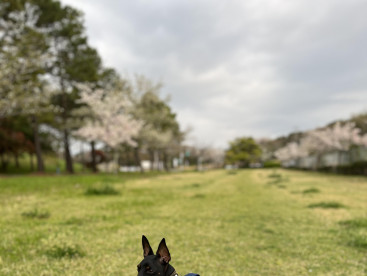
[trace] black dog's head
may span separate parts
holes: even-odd
[[[170,254],[165,242],[163,238],[158,247],[156,254],[154,255],[153,251],[151,247],[147,238],[143,234],[142,239],[142,243],[144,255],[144,258],[137,267],[138,269],[138,276],[149,276],[153,275],[166,276],[174,275],[175,269],[168,263],[171,259]]]

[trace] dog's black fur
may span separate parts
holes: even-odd
[[[153,251],[151,247],[147,238],[143,234],[142,239],[142,243],[144,255],[144,258],[137,267],[138,269],[138,276],[149,276],[153,275],[162,276],[167,276],[176,275],[175,270],[169,263],[171,259],[170,253],[166,245],[164,237],[158,247],[156,254],[154,255]]]

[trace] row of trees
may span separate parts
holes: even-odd
[[[94,153],[96,143],[101,143],[113,151],[116,159],[122,148],[128,147],[134,149],[136,159],[139,165],[140,150],[145,148],[152,156],[158,152],[164,158],[168,169],[170,156],[176,153],[184,137],[184,133],[180,129],[175,115],[169,106],[167,99],[162,99],[159,95],[160,86],[139,75],[132,80],[122,79],[114,69],[104,67],[97,51],[88,44],[81,12],[69,6],[64,6],[57,0],[3,0],[0,4],[0,154],[3,168],[6,166],[6,158],[11,155],[18,156],[24,152],[36,155],[38,172],[44,171],[43,150],[50,150],[60,138],[67,171],[74,172],[70,145],[73,137],[89,142]],[[92,169],[96,170],[95,154],[92,158]]]
[[[317,161],[315,164],[315,169],[320,167],[321,156],[327,153],[334,152],[338,152],[338,159],[345,153],[351,150],[352,147],[361,146],[367,146],[367,134],[362,134],[360,128],[357,128],[355,122],[337,122],[336,123],[326,127],[309,131],[303,134],[298,141],[292,141],[276,151],[275,155],[281,162],[287,162],[310,156],[316,156]]]
[[[293,166],[312,169],[318,169],[328,167],[334,167],[344,165],[352,165],[353,162],[365,162],[367,157],[363,157],[367,154],[367,113],[361,113],[347,120],[334,122],[324,127],[315,129],[305,132],[298,132],[292,133],[287,136],[271,139],[266,138],[255,140],[250,137],[246,137],[238,138],[231,142],[225,153],[225,160],[226,164],[236,165],[238,167],[246,167],[259,165],[266,166],[275,166],[279,162],[286,166]]]

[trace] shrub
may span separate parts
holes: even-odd
[[[361,161],[348,165],[342,166],[336,167],[338,168],[332,167],[325,167],[318,169],[319,171],[328,172],[335,172],[340,174],[353,175],[367,175],[367,161]]]
[[[266,168],[276,168],[281,167],[281,163],[277,160],[267,160],[269,161],[265,161],[263,164],[263,167]]]
[[[348,220],[347,220],[339,222],[340,225],[346,226],[350,228],[367,228],[367,218],[356,218],[358,219]]]
[[[46,219],[50,217],[50,215],[49,211],[41,211],[36,208],[32,210],[27,212],[23,212],[21,215],[24,217],[28,218],[41,219]]]
[[[119,195],[120,193],[119,191],[110,186],[105,186],[101,188],[99,188],[91,187],[86,190],[85,195]]]
[[[303,190],[303,194],[309,194],[316,193],[320,193],[320,190],[316,188],[311,188]]]
[[[268,178],[281,179],[282,177],[283,176],[275,171],[272,172],[272,173],[268,175]]]
[[[353,234],[348,244],[350,246],[352,246],[361,249],[367,249],[367,235],[357,234]]]
[[[192,196],[192,198],[201,199],[199,198],[203,198],[207,197],[203,194],[196,194]]]
[[[84,222],[84,220],[80,218],[77,218],[73,217],[69,219],[64,222],[63,223],[63,224],[68,225],[82,225]]]
[[[329,202],[321,202],[313,204],[308,205],[309,208],[317,208],[332,209],[345,208],[345,206],[338,202],[333,201]]]
[[[78,245],[68,245],[65,244],[61,245],[56,245],[52,246],[49,250],[46,251],[46,255],[49,257],[60,259],[63,258],[72,258],[81,257],[85,256],[85,254],[80,248]]]
[[[229,175],[236,175],[237,173],[238,172],[234,170],[230,170],[226,173]]]

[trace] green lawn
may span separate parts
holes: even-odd
[[[237,275],[367,275],[367,178],[340,176],[279,170],[247,170],[231,172],[221,170],[212,172],[151,175],[101,175],[0,177],[0,275],[136,275],[136,266],[142,258],[141,235],[146,234],[154,250],[164,236],[172,256],[171,263],[181,276],[192,271],[204,276]]]

